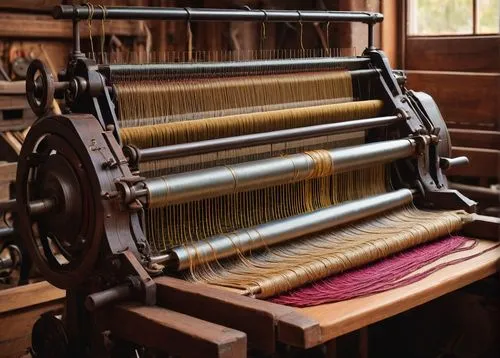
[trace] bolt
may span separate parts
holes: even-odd
[[[116,270],[120,269],[121,265],[121,263],[119,259],[112,259],[111,264],[112,267]]]

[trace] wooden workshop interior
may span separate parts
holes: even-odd
[[[333,358],[337,357],[500,358],[500,0],[0,0],[0,357],[78,358],[249,357]]]

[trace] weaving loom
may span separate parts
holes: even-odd
[[[91,6],[60,6],[53,11],[56,19],[73,19],[74,50],[67,68],[55,82],[42,62],[34,61],[27,72],[27,96],[33,110],[41,117],[31,128],[21,150],[17,175],[17,203],[3,203],[17,212],[18,227],[32,259],[49,282],[68,291],[65,323],[45,315],[35,326],[33,348],[41,356],[55,356],[54,345],[67,355],[94,356],[102,348],[93,335],[104,327],[131,344],[132,350],[142,347],[193,357],[188,338],[182,350],[152,333],[180,338],[187,328],[176,327],[176,319],[196,326],[202,320],[219,345],[215,353],[206,351],[208,356],[246,356],[246,333],[250,348],[261,353],[274,354],[276,341],[292,344],[284,329],[275,337],[276,318],[261,332],[246,327],[264,312],[286,309],[258,299],[272,298],[303,286],[392,255],[462,230],[472,234],[485,225],[496,225],[474,214],[475,203],[447,186],[444,170],[468,163],[466,158],[451,158],[448,132],[435,103],[428,95],[405,89],[403,74],[391,70],[383,53],[373,47],[373,27],[383,19],[378,13],[294,11],[143,8],[92,8],[92,19],[150,19],[200,21],[234,21],[363,22],[369,27],[368,46],[362,56],[273,58],[243,61],[148,64],[99,64],[80,53],[79,22],[90,17]],[[224,313],[212,318],[209,307],[198,309],[205,296],[219,297],[217,287],[228,289],[235,302],[224,301],[223,307],[253,307],[238,323]],[[186,292],[176,300],[195,300],[190,312],[170,312],[166,291],[179,287]],[[66,115],[46,116],[52,98],[64,99]],[[304,333],[306,328],[287,320],[287,314],[286,327]],[[125,308],[115,303],[128,299],[142,304]],[[133,321],[131,331],[119,326]],[[87,312],[107,312],[95,316]],[[63,345],[60,334],[68,338]]]

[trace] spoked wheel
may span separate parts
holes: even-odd
[[[87,133],[94,131],[95,136],[102,134],[96,120],[89,116],[82,116],[81,122],[62,117],[45,118],[36,122],[29,132],[19,157],[16,188],[19,210],[18,214],[19,226],[24,244],[35,264],[47,280],[58,287],[65,289],[74,287],[82,283],[92,271],[98,257],[103,234],[103,215],[95,215],[104,212],[100,198],[102,184],[97,176],[95,164],[90,158],[89,151],[92,143],[81,136],[74,124],[87,125]],[[42,199],[50,205],[50,209],[33,207],[30,203]]]

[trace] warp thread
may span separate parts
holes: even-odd
[[[393,256],[357,269],[350,270],[328,278],[316,283],[282,294],[271,299],[272,302],[297,307],[305,307],[341,301],[374,294],[401,287],[417,282],[446,267],[466,261],[483,254],[500,246],[496,245],[480,252],[467,256],[444,262],[430,267],[422,271],[423,268],[445,257],[459,252],[471,250],[477,246],[476,240],[460,236],[451,236],[434,242],[424,244]]]
[[[185,273],[186,278],[194,282],[200,282],[245,290],[247,294],[261,298],[270,297],[347,270],[369,263],[415,246],[449,234],[461,228],[464,222],[469,220],[470,215],[462,211],[428,212],[409,206],[343,227],[312,235],[274,246],[268,249],[252,253],[243,259],[235,259],[201,265]]]

